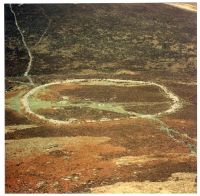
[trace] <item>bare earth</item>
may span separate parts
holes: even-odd
[[[127,183],[120,182],[113,185],[105,186],[94,188],[92,189],[92,193],[186,193],[184,192],[193,193],[196,191],[195,188],[195,179],[196,175],[193,173],[173,173],[172,175],[167,181],[163,182],[151,182],[147,181],[141,182],[125,182]]]

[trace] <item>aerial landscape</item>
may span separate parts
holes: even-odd
[[[195,3],[134,3],[130,4],[4,4],[5,22],[5,193],[197,193],[197,11]]]

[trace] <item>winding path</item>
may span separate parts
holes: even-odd
[[[14,15],[15,23],[16,26],[21,36],[21,37],[23,44],[27,51],[28,52],[29,60],[26,70],[24,74],[24,76],[28,79],[30,84],[33,86],[34,86],[34,84],[29,74],[30,71],[32,67],[33,57],[31,50],[26,41],[24,36],[23,31],[19,25],[16,15],[15,11],[13,9],[12,4],[10,4],[10,9],[13,15]],[[46,14],[43,8],[41,8],[43,15],[47,18],[48,22],[48,24],[46,28],[40,37],[39,41],[33,46],[35,47],[40,44],[40,43],[47,32],[49,28],[51,23],[51,19],[49,19],[49,18]]]
[[[24,76],[28,78],[31,84],[34,85],[33,81],[32,80],[29,76],[29,72],[30,72],[32,66],[33,56],[31,51],[27,44],[27,43],[24,36],[23,32],[18,23],[18,21],[15,13],[13,9],[11,3],[10,5],[10,9],[14,16],[15,22],[15,24],[21,36],[22,40],[23,43],[28,53],[29,59],[29,60],[26,71],[25,70]]]

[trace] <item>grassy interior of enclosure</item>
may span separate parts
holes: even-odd
[[[147,114],[152,114],[158,112],[164,111],[170,107],[170,101],[157,86],[136,86],[132,87],[120,86],[111,86],[70,84],[62,85],[55,84],[45,88],[38,91],[34,94],[29,97],[28,100],[30,107],[32,111],[39,114],[44,115],[48,118],[51,118],[59,120],[66,120],[70,118],[93,119],[108,118],[112,118],[134,116],[134,112],[142,113]],[[117,84],[121,86],[121,83]]]

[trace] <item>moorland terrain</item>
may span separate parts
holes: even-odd
[[[197,47],[196,22],[197,12],[183,9],[166,4],[29,4],[11,5],[5,4],[5,145],[6,193],[160,193],[196,193],[197,160],[196,156],[197,122],[197,106],[196,73],[197,69],[196,54]]]

